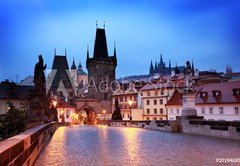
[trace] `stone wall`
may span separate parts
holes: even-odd
[[[147,121],[111,121],[109,125],[113,127],[134,127],[147,129],[156,130],[164,131],[175,132],[179,132],[179,130],[178,125],[176,121],[159,120],[155,121],[155,120],[150,121],[146,120]]]
[[[1,166],[10,165],[32,165],[44,146],[54,133],[58,126],[56,123],[50,123],[48,124],[43,124],[28,130],[20,134],[10,138],[1,142],[0,143],[0,164]]]
[[[238,140],[240,140],[240,122],[228,121],[216,121],[198,120],[189,120],[185,119],[187,120],[182,121],[182,132],[185,133],[196,134],[209,136],[223,138]]]

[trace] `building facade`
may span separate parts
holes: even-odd
[[[240,91],[239,84],[240,86],[240,82],[239,80],[237,81],[231,81],[223,83],[219,83],[205,84],[199,92],[197,92],[195,100],[196,103],[195,106],[197,113],[198,116],[202,116],[207,120],[218,120],[235,121],[239,121],[240,119]],[[177,116],[181,116],[182,114],[182,100],[180,92],[176,90],[173,95],[172,97],[166,105],[166,106],[168,110],[168,119],[171,120],[175,120]]]

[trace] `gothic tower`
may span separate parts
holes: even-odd
[[[72,63],[71,70],[71,75],[73,79],[76,86],[77,86],[77,72],[75,63],[74,58]]]
[[[93,57],[91,58],[89,57],[89,53],[87,50],[87,59],[86,64],[88,72],[88,97],[91,98],[95,99],[99,102],[104,101],[109,101],[111,100],[112,92],[110,88],[113,81],[115,81],[115,71],[117,64],[116,51],[115,44],[114,47],[114,55],[109,57],[108,52],[107,43],[106,38],[105,29],[96,28],[96,35],[94,47]]]

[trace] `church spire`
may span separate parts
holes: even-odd
[[[65,47],[65,56],[67,56],[67,51]]]
[[[171,60],[169,58],[169,69],[171,69]]]
[[[74,57],[73,60],[71,68],[72,70],[76,70],[76,67]]]
[[[116,42],[114,40],[114,56],[116,59]]]
[[[89,45],[87,45],[87,59],[89,59]]]
[[[56,56],[56,48],[54,48],[54,56]]]
[[[103,29],[97,28],[96,32],[96,36],[95,40],[94,49],[93,58],[107,58],[108,56],[107,42],[106,39],[105,29]]]
[[[160,56],[160,64],[164,64],[163,63],[162,53]]]
[[[154,70],[152,60],[151,61],[149,73],[151,75],[155,74],[154,73]]]

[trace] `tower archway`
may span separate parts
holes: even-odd
[[[95,112],[93,108],[87,105],[86,105],[82,107],[78,110],[77,115],[78,113],[78,118],[79,124],[87,124],[91,125],[95,124],[96,113]]]

